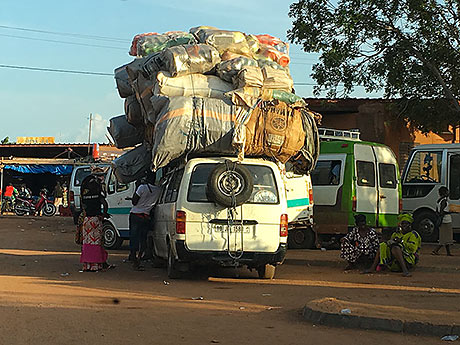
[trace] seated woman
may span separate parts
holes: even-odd
[[[371,267],[362,273],[370,273],[376,270],[380,270],[382,267],[386,267],[393,271],[403,272],[403,276],[407,277],[411,276],[409,270],[417,264],[419,256],[419,252],[421,245],[421,236],[414,230],[412,230],[413,217],[409,214],[401,214],[399,217],[399,230],[392,234],[390,241],[381,243],[374,261]]]
[[[348,264],[345,270],[349,270],[354,268],[358,265],[369,265],[373,260],[379,248],[379,240],[377,234],[374,229],[367,226],[366,223],[366,217],[362,213],[355,216],[356,226],[346,236],[341,239],[341,252],[340,256],[348,262]]]

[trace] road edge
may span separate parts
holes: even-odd
[[[318,310],[313,309],[305,305],[302,311],[302,318],[313,323],[327,326],[371,330],[395,332],[407,334],[432,336],[441,337],[447,335],[460,333],[460,325],[441,325],[415,321],[406,321],[395,319],[380,318],[354,315],[323,312]]]

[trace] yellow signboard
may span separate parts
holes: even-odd
[[[55,138],[53,137],[17,137],[16,143],[19,144],[54,144],[55,142]]]

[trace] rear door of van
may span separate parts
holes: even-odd
[[[375,153],[371,145],[359,144],[355,144],[354,147],[355,171],[356,172],[355,181],[356,213],[361,213],[366,215],[368,225],[373,226],[378,226],[378,216],[379,194],[376,167],[376,160]]]
[[[250,199],[243,205],[236,207],[236,213],[233,218],[230,209],[209,201],[206,189],[208,178],[211,172],[220,161],[212,162],[202,160],[195,164],[190,164],[186,167],[179,197],[178,210],[186,211],[186,245],[191,251],[268,252],[273,253],[279,248],[280,242],[286,242],[287,237],[280,237],[280,223],[281,215],[286,213],[286,203],[285,190],[278,167],[273,163],[259,164],[255,161],[249,161],[243,164],[250,172],[254,180],[254,187]]]
[[[393,227],[397,226],[397,217],[399,213],[399,207],[400,203],[399,199],[400,191],[398,165],[395,157],[390,148],[383,146],[377,146],[361,144],[355,144],[354,148],[356,179],[356,213],[362,213],[366,215],[368,224],[372,226],[381,227]]]
[[[348,229],[348,216],[351,209],[351,180],[347,180],[347,175],[345,175],[347,154],[320,154],[315,168],[312,172],[311,176],[315,201],[314,209],[315,229],[319,234],[327,234],[346,233]]]
[[[400,191],[401,193],[399,170],[395,155],[390,148],[383,146],[372,146],[377,160],[378,188],[378,227],[397,227],[398,219],[400,204]]]
[[[108,180],[106,190],[106,199],[109,207],[108,212],[111,216],[111,221],[119,232],[121,237],[129,237],[129,215],[132,205],[131,200],[126,200],[131,198],[134,193],[135,183],[133,182],[126,184],[119,182],[111,170],[107,176]]]
[[[70,185],[69,192],[73,193],[74,205],[76,211],[79,212],[81,211],[81,207],[80,190],[81,184],[84,179],[85,178],[91,174],[91,170],[90,166],[78,166],[74,168],[74,170],[72,176]]]

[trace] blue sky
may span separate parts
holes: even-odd
[[[77,0],[73,1],[27,0],[2,0],[2,9],[0,13],[0,26],[5,26],[66,33],[103,36],[124,39],[123,41],[85,39],[74,37],[15,30],[0,27],[0,64],[109,73],[119,66],[132,60],[128,53],[131,39],[136,34],[146,32],[162,32],[176,30],[188,31],[192,26],[209,25],[228,30],[237,30],[254,34],[267,33],[285,39],[292,22],[288,16],[290,1],[276,0],[253,1],[243,0],[222,1],[216,0],[196,0],[192,1],[174,0],[163,1],[147,0]],[[8,135],[12,141],[18,136],[54,136],[58,142],[87,142],[89,113],[95,116],[92,142],[107,142],[105,128],[109,118],[123,113],[123,101],[118,95],[114,79],[109,76],[96,76],[20,70],[0,68],[0,140]],[[314,56],[302,52],[299,47],[291,46],[291,73],[295,83],[314,83],[310,77],[311,65],[316,60]],[[312,86],[295,85],[296,93],[304,97],[312,97]],[[42,41],[36,39],[62,41],[92,45],[107,46],[102,48]],[[18,38],[10,36],[19,36],[33,39]]]

